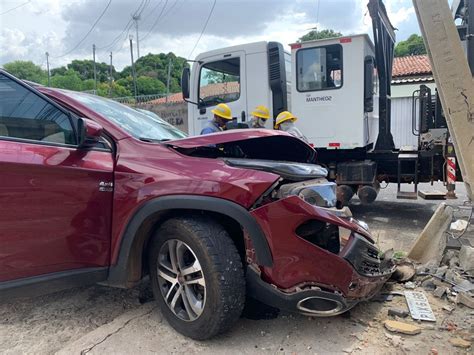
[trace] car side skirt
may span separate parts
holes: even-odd
[[[108,273],[108,267],[95,268],[77,269],[42,275],[3,282],[0,283],[0,302],[5,302],[13,298],[37,296],[55,292],[66,289],[94,284],[106,280]]]

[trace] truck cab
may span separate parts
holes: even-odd
[[[190,78],[188,112],[191,135],[197,135],[212,116],[211,110],[219,103],[226,103],[231,108],[233,116],[238,123],[247,123],[251,112],[257,105],[264,105],[268,107],[274,119],[283,110],[291,110],[298,118],[298,125],[315,147],[347,149],[365,147],[374,143],[378,126],[377,117],[374,113],[374,95],[377,89],[377,75],[374,75],[374,46],[367,35],[357,35],[341,38],[335,38],[291,44],[291,55],[285,51],[279,42],[259,42],[224,48],[200,54],[193,65]],[[270,120],[267,128],[272,128],[274,121]]]

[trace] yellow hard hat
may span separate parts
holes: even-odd
[[[231,110],[229,106],[223,103],[221,103],[217,105],[215,109],[211,110],[212,113],[220,117],[228,120],[232,120],[232,115]]]
[[[266,106],[262,105],[260,105],[256,107],[254,111],[251,112],[251,115],[255,116],[266,120],[266,119],[270,118],[270,114],[269,110]]]
[[[284,122],[288,120],[290,120],[293,122],[294,122],[298,119],[293,114],[288,111],[284,111],[277,115],[276,122],[274,128],[277,129],[278,129],[279,125]]]

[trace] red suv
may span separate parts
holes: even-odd
[[[336,208],[335,184],[326,180],[326,169],[314,164],[315,151],[302,141],[287,134],[269,130],[237,130],[186,139],[183,133],[160,120],[111,100],[87,94],[27,85],[4,71],[0,71],[0,298],[4,300],[16,296],[28,296],[86,284],[99,283],[119,287],[133,287],[148,275],[160,310],[175,329],[192,338],[207,339],[231,327],[241,314],[247,296],[277,308],[317,316],[335,315],[350,309],[359,301],[373,296],[393,271],[392,262],[380,256],[365,224],[348,217],[344,210]]]

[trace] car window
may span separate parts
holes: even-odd
[[[237,100],[240,96],[240,58],[232,58],[208,63],[203,66],[200,73],[199,102],[201,106],[212,106],[217,104],[229,102]]]
[[[342,84],[342,46],[338,45],[331,45],[327,46],[301,49],[296,53],[297,78],[297,87],[298,91],[312,91],[341,88]]]
[[[109,99],[85,93],[62,90],[62,93],[76,100],[90,109],[103,116],[108,120],[126,131],[136,138],[144,140],[157,141],[161,141],[177,139],[186,137],[185,133],[163,121],[152,118],[149,114],[145,114],[135,109]]]
[[[76,144],[76,140],[73,127],[68,116],[56,107],[41,97],[3,74],[0,74],[0,137],[7,137],[25,139],[50,143],[69,144]]]

